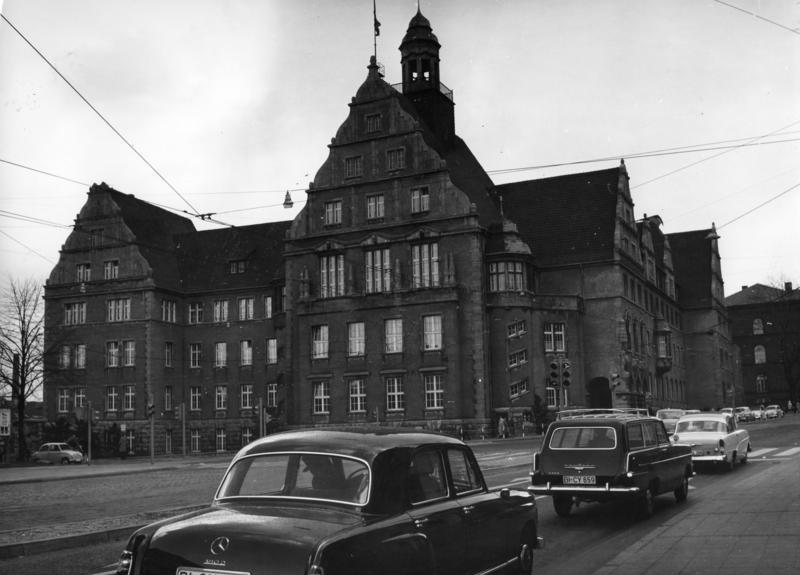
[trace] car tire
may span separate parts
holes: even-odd
[[[534,572],[533,568],[534,564],[534,550],[536,546],[536,533],[529,529],[526,529],[520,549],[519,556],[519,567],[518,572],[522,575],[532,575]]]
[[[561,517],[567,517],[570,515],[573,503],[571,496],[567,495],[553,495],[553,503],[556,514]]]
[[[743,464],[747,463],[748,459],[748,454],[751,449],[750,445],[748,443],[748,445],[744,452],[743,456],[739,460],[741,464]]]
[[[65,465],[69,464],[69,458],[67,457],[63,457],[60,461],[61,465]]]
[[[677,503],[685,502],[688,496],[689,488],[689,478],[688,474],[684,473],[681,485],[674,490],[674,495]]]
[[[648,487],[640,497],[638,503],[638,509],[640,517],[645,519],[651,517],[654,511],[654,496],[652,487]]]
[[[736,462],[736,453],[734,452],[731,457],[730,460],[726,460],[725,465],[725,467],[726,471],[730,472],[734,470]]]

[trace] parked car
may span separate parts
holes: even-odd
[[[749,433],[745,428],[739,427],[735,416],[723,413],[703,413],[696,415],[688,415],[683,417],[678,421],[675,434],[671,437],[674,444],[687,446],[691,448],[693,462],[697,464],[710,463],[724,466],[732,470],[737,461],[745,463],[751,448]]]
[[[756,418],[748,406],[739,406],[734,409],[734,413],[736,417],[737,421],[744,422],[754,421]]]
[[[35,463],[61,464],[82,463],[84,459],[83,453],[72,448],[68,443],[45,443],[36,451],[31,456],[31,461]]]
[[[771,404],[766,407],[765,414],[766,419],[777,418],[783,417],[784,415],[783,409],[777,404]]]
[[[752,407],[749,412],[751,416],[753,421],[757,421],[763,419],[765,419],[764,413],[762,411],[759,407]]]
[[[669,409],[661,409],[656,412],[656,417],[662,420],[667,431],[670,435],[674,432],[677,421],[686,413],[681,409],[667,408]]]
[[[193,575],[292,573],[312,575],[377,574],[487,573],[502,569],[531,573],[534,549],[541,546],[535,498],[527,492],[507,489],[489,490],[472,450],[459,439],[430,433],[362,429],[354,430],[307,430],[277,434],[261,438],[241,449],[231,462],[209,507],[142,528],[132,534],[121,556],[117,573],[163,573]]]
[[[570,514],[574,504],[584,501],[628,500],[636,503],[642,515],[649,516],[653,511],[653,497],[663,493],[672,492],[679,503],[688,497],[688,483],[693,474],[691,451],[687,446],[671,444],[662,421],[654,417],[621,413],[609,413],[565,417],[554,422],[549,426],[540,451],[534,454],[530,493],[551,495],[556,513],[564,518]]]

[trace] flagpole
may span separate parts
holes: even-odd
[[[377,37],[380,33],[379,29],[380,27],[380,23],[377,18],[376,13],[376,0],[373,0],[373,14],[374,30],[373,41],[374,57],[377,63]]]

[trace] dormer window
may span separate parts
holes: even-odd
[[[366,124],[366,132],[371,133],[380,132],[382,128],[382,119],[381,114],[378,113],[374,114],[369,114],[365,116]]]
[[[229,274],[240,274],[245,272],[246,268],[246,260],[233,260],[229,262]]]
[[[398,149],[387,150],[387,171],[393,171],[403,169],[405,168],[405,148],[398,148]]]
[[[362,156],[355,156],[351,157],[345,158],[345,178],[351,178],[358,177],[362,176],[363,172],[363,167]]]
[[[324,225],[339,225],[342,221],[342,200],[334,200],[336,201],[325,202],[324,207],[325,210],[324,215]]]
[[[429,211],[429,192],[427,187],[423,187],[419,188],[411,189],[411,213],[421,213]]]
[[[76,282],[86,282],[91,281],[91,263],[81,263],[76,265]]]

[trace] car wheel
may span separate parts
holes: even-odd
[[[60,461],[60,462],[62,465],[66,465],[69,464],[69,458],[65,457],[63,457]]]
[[[748,458],[748,454],[751,449],[750,445],[748,444],[747,448],[745,450],[743,456],[739,459],[740,463],[744,464],[747,463]]]
[[[519,567],[518,572],[522,575],[533,575],[534,555],[534,549],[536,538],[535,534],[529,531],[527,531],[524,536],[519,555]]]
[[[558,516],[563,517],[568,517],[570,514],[573,502],[571,496],[565,495],[554,495],[553,500],[554,508]]]
[[[729,460],[726,461],[726,470],[730,472],[734,469],[736,461],[736,453],[734,452]]]
[[[683,502],[687,499],[689,490],[689,477],[685,472],[681,484],[679,487],[674,490],[674,495],[677,502]]]
[[[654,497],[652,487],[648,487],[640,498],[639,503],[639,513],[642,518],[648,518],[652,516],[654,511]]]

